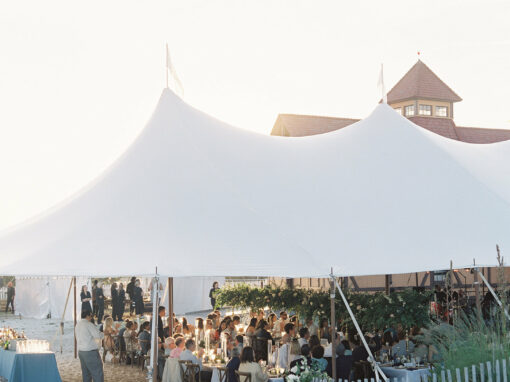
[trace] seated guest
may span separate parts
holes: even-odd
[[[286,368],[288,369],[291,362],[295,361],[293,360],[301,359],[301,347],[297,339],[293,339],[288,345],[289,345],[288,363],[287,362]]]
[[[261,320],[258,324],[257,329],[254,334],[254,345],[255,355],[257,362],[261,360],[268,361],[268,342],[271,341],[272,343],[272,337],[268,330],[269,325],[265,320]]]
[[[337,377],[340,381],[349,380],[350,374],[352,367],[352,355],[346,355],[346,350],[345,346],[349,346],[349,342],[344,340],[342,343],[338,344],[336,348],[336,371]],[[326,370],[329,376],[332,376],[332,365],[329,363]]]
[[[320,341],[317,335],[311,335],[308,341],[309,347],[310,345],[310,349],[314,349],[312,348],[316,346],[319,345],[320,345]]]
[[[179,358],[185,347],[185,338],[183,337],[177,337],[175,340],[175,345],[176,347],[171,351],[170,356],[172,358]]]
[[[298,340],[301,347],[306,344],[308,344],[308,341],[310,337],[310,333],[308,328],[307,327],[303,327],[299,329],[299,334],[300,338]]]
[[[241,352],[239,348],[240,347],[235,346],[231,351],[231,357],[232,357],[226,366],[227,372],[227,378],[226,382],[237,382],[237,379],[235,373],[239,368],[240,364],[240,356]]]
[[[254,353],[253,349],[250,347],[245,347],[242,352],[240,361],[239,372],[251,373],[251,382],[268,382],[268,374],[264,373],[259,363],[255,362]],[[245,382],[241,376],[241,382]]]
[[[229,320],[227,324],[227,328],[224,331],[224,333],[228,333],[231,338],[235,338],[237,336],[237,332],[235,324],[233,320]]]
[[[350,344],[348,340],[342,340],[341,343],[344,347],[344,354],[345,356],[349,356],[352,355],[352,351],[350,347]]]
[[[203,370],[202,362],[201,358],[204,352],[204,349],[200,348],[198,352],[198,359],[193,353],[196,349],[196,345],[194,339],[188,339],[185,343],[185,350],[182,351],[179,357],[180,360],[186,361],[190,361],[195,364],[199,366],[199,375],[196,375],[195,380],[210,381],[212,376],[212,372],[208,370]]]
[[[393,334],[389,331],[385,331],[383,334],[381,350],[382,353],[386,353],[391,354],[391,350],[394,344]]]
[[[282,341],[283,343],[287,343],[291,341],[295,336],[295,328],[294,324],[290,323],[286,323],[288,324],[285,324],[284,329],[285,334],[282,337]]]
[[[164,348],[164,354],[168,356],[170,356],[172,350],[176,348],[175,341],[176,340],[172,337],[167,337],[163,346]]]
[[[129,353],[135,352],[139,350],[139,346],[138,341],[136,335],[137,335],[136,330],[137,326],[136,322],[135,322],[130,321],[126,323],[126,329],[124,332],[123,336],[126,346],[126,351]]]
[[[353,349],[352,354],[353,358],[353,362],[364,361],[368,361],[369,355],[365,347],[357,335],[353,341],[353,343],[357,346]],[[372,353],[373,354],[381,349],[381,338],[377,335],[373,337],[364,337]]]
[[[319,335],[320,339],[327,339],[329,343],[330,341],[331,343],[331,328],[330,328],[328,319],[325,317],[321,319],[319,327]]]
[[[240,355],[241,351],[242,353],[244,337],[241,335],[237,335],[235,338],[235,347],[237,347],[239,351],[239,355]]]
[[[138,340],[140,345],[141,353],[146,356],[149,352],[151,345],[151,336],[149,331],[150,323],[149,321],[145,321],[140,327],[140,330],[138,334]]]
[[[312,368],[316,368],[317,370],[321,372],[325,371],[328,365],[328,364],[327,360],[323,358],[324,354],[324,348],[320,345],[314,347],[311,351],[312,355]]]
[[[310,349],[309,345],[306,344],[301,347],[301,357],[297,358],[290,362],[289,368],[290,372],[294,374],[294,372],[292,372],[293,367],[297,365],[299,367],[300,367],[305,363],[305,359],[307,365],[311,365]]]
[[[398,341],[396,344],[392,346],[392,353],[393,357],[399,357],[406,356],[410,353],[413,353],[414,349],[414,343],[411,341],[407,341],[408,343],[408,352],[406,349],[406,335],[404,331],[403,330],[398,332]]]
[[[256,330],[257,321],[256,317],[255,317],[251,319],[249,325],[246,330],[245,335],[246,333],[247,345],[253,347],[254,344],[253,343],[254,334]]]

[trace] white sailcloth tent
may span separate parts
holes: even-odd
[[[510,142],[485,145],[468,144],[447,139],[424,130],[397,114],[386,104],[378,105],[371,115],[362,121],[332,133],[302,138],[271,137],[232,127],[188,106],[170,90],[165,89],[149,123],[127,152],[98,179],[73,198],[19,227],[10,230],[0,235],[0,274],[33,275],[105,276],[154,274],[156,265],[160,275],[171,276],[265,275],[315,277],[328,275],[332,265],[336,275],[363,275],[420,271],[446,268],[451,258],[456,266],[469,266],[475,257],[478,264],[495,264],[495,245],[510,249]]]

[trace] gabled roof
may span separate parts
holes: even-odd
[[[409,99],[414,99],[418,98],[439,100],[451,102],[458,102],[463,100],[428,67],[419,59],[416,63],[387,94],[388,103],[392,103]]]
[[[426,129],[442,136],[456,140],[460,140],[456,132],[456,128],[455,124],[453,120],[448,118],[434,118],[418,116],[408,117],[412,122]]]
[[[419,116],[415,116],[407,118],[417,125],[444,137],[464,142],[481,144],[492,143],[510,140],[510,130],[469,127],[462,127],[456,126],[453,120],[448,118],[435,118]],[[358,119],[328,117],[304,115],[281,114],[278,117],[272,130],[271,135],[282,136],[301,137],[326,133],[340,129],[359,121]]]
[[[275,123],[270,135],[298,137],[307,136],[326,133],[340,129],[360,120],[358,119],[327,117],[307,115],[285,114],[280,114]]]
[[[503,141],[510,140],[510,130],[500,129],[492,129],[472,127],[463,127],[457,126],[455,129],[460,141],[471,143],[494,143]]]

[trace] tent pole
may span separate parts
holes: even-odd
[[[501,308],[503,308],[502,303],[500,299],[497,295],[492,287],[488,281],[481,272],[480,273],[478,268],[475,268],[475,274],[478,273],[490,292],[493,296],[495,300]],[[504,309],[504,312],[507,318],[510,320],[510,315],[507,310],[508,309]]]
[[[60,349],[61,355],[63,350],[62,347],[62,337],[64,333],[64,323],[65,315],[68,303],[69,298],[73,283],[73,279],[71,279],[65,304],[61,319],[60,326]]]
[[[477,313],[480,318],[481,316],[481,310],[480,297],[480,293],[478,277],[479,272],[477,270],[475,263],[475,258],[474,261],[473,260],[475,266],[474,269],[474,281],[473,283],[475,287],[475,298]]]
[[[73,277],[74,293],[74,357],[76,360],[77,356],[77,346],[76,333],[75,329],[77,324],[77,310],[76,291],[76,277]]]
[[[157,378],[158,370],[157,371],[158,364],[157,360],[158,354],[158,308],[158,304],[159,280],[156,267],[156,273],[153,279],[152,289],[153,293],[153,298],[152,305],[153,303],[152,316],[151,341],[151,349],[150,366],[148,374],[148,380],[153,382],[157,382]]]
[[[169,277],[167,283],[168,281],[168,306],[169,326],[169,333],[171,337],[173,334],[173,327],[174,323],[173,318],[173,277]]]
[[[331,332],[332,354],[332,374],[333,382],[337,382],[336,359],[336,328],[335,305],[335,285],[334,281],[333,268],[331,268],[330,293],[331,317],[331,328],[332,334]]]
[[[359,335],[364,346],[367,351],[375,373],[376,381],[379,382],[379,374],[385,382],[388,382],[388,378],[386,376],[380,368],[375,359],[368,345],[355,317],[344,294],[335,278],[333,277],[334,282],[337,288],[342,299]]]

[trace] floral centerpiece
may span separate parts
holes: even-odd
[[[304,357],[301,362],[291,368],[289,373],[286,374],[285,379],[288,382],[311,382],[318,381],[331,382],[332,378],[329,377],[327,373],[320,370],[320,366],[316,360],[312,360],[311,364],[309,365],[307,360]]]

